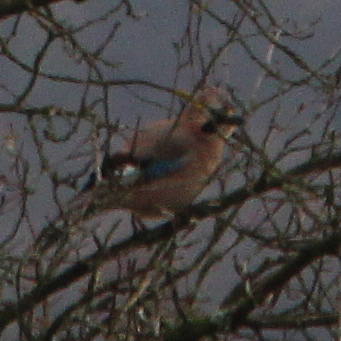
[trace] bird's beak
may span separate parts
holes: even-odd
[[[222,124],[227,124],[240,126],[241,125],[244,123],[244,119],[240,116],[228,116],[226,115],[219,118],[219,119]]]
[[[234,125],[238,126],[243,124],[244,123],[244,119],[240,116],[238,116],[234,115],[235,109],[229,104],[230,105],[217,109],[219,108],[209,108],[209,112],[213,119],[217,124],[221,124]]]

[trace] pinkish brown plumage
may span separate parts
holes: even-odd
[[[228,96],[216,87],[208,87],[195,96],[193,103],[188,103],[179,118],[161,120],[150,125],[138,132],[133,141],[127,145],[123,151],[107,158],[102,167],[103,181],[96,184],[94,180],[87,185],[85,193],[89,193],[90,206],[94,213],[119,208],[127,209],[143,217],[160,217],[166,212],[174,213],[183,209],[193,201],[201,192],[207,184],[209,179],[222,160],[225,140],[243,120],[239,117],[232,116],[232,108]]]

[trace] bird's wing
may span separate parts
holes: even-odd
[[[185,166],[186,162],[186,158],[184,157],[179,157],[171,159],[153,159],[153,158],[141,160],[140,164],[141,180],[145,182],[148,182],[160,179],[177,172],[181,170]]]

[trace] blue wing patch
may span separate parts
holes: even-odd
[[[158,179],[159,179],[172,173],[174,173],[181,169],[184,165],[185,163],[183,159],[179,158],[180,159],[166,160],[157,160],[150,161],[150,162],[143,170],[144,176],[146,181],[152,181]]]

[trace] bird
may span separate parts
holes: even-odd
[[[101,167],[101,180],[94,171],[80,193],[87,200],[83,200],[82,206],[86,208],[85,215],[95,215],[101,212],[116,209],[128,210],[142,218],[151,219],[158,219],[165,216],[173,215],[189,206],[208,184],[212,176],[222,162],[226,140],[243,122],[242,117],[235,115],[235,109],[228,94],[219,87],[215,86],[207,86],[196,94],[193,99],[189,100],[178,117],[159,120],[136,132],[133,138],[125,146],[122,150],[112,155],[105,155]]]

